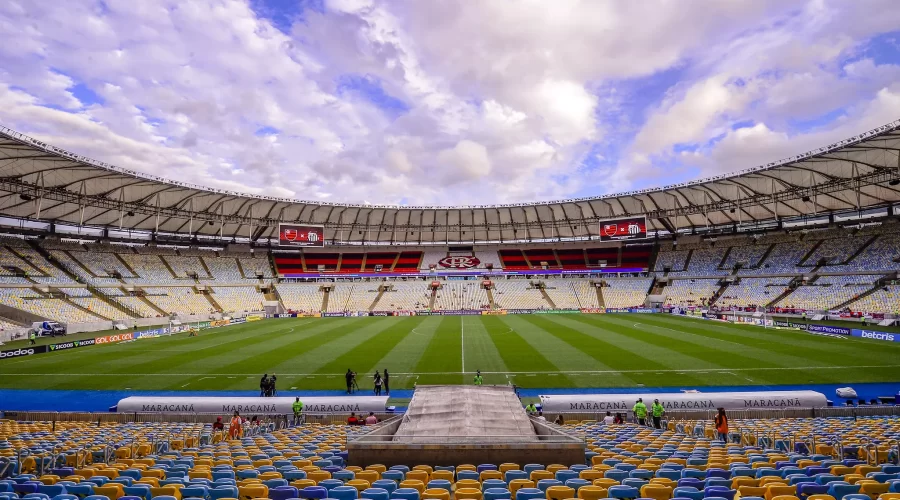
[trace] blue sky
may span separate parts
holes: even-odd
[[[73,0],[66,2],[25,2],[0,5],[0,36],[12,42],[0,45],[0,124],[96,159],[178,180],[245,192],[323,201],[431,205],[507,203],[599,195],[665,185],[746,168],[800,153],[900,118],[900,10],[889,0],[865,0],[862,4],[831,0],[737,0],[733,2],[629,2],[506,0],[424,2],[413,0],[146,0]]]

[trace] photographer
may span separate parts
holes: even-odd
[[[345,378],[347,390],[347,394],[352,394],[355,386],[356,388],[356,373],[348,369],[345,375]]]

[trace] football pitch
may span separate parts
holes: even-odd
[[[369,394],[373,371],[389,369],[391,389],[410,389],[416,384],[448,384],[471,383],[475,370],[481,370],[486,384],[513,384],[525,388],[679,387],[802,384],[832,384],[900,381],[900,344],[853,338],[831,338],[793,330],[771,329],[655,314],[545,314],[496,316],[448,316],[273,319],[202,331],[197,338],[186,334],[60,351],[0,362],[0,388],[22,389],[255,390],[263,373],[277,374],[279,390],[343,389],[346,369],[358,372],[361,391]]]

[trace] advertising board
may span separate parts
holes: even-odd
[[[324,247],[324,226],[303,225],[284,223],[279,223],[279,245],[293,247]]]
[[[599,222],[599,233],[601,241],[614,241],[643,239],[647,237],[647,224],[645,216],[632,217],[604,220]]]

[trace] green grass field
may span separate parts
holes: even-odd
[[[464,316],[390,318],[330,318],[276,319],[205,331],[194,339],[182,334],[154,339],[68,350],[0,362],[0,387],[38,389],[227,390],[256,390],[261,373],[277,373],[281,389],[341,389],[344,372],[349,368],[360,373],[361,385],[368,384],[375,369],[390,369],[392,388],[409,388],[417,384],[445,384],[469,382],[476,368],[485,373],[485,383],[506,385],[507,381],[526,388],[752,385],[883,382],[900,381],[900,344],[873,340],[823,337],[792,330],[779,330],[660,315],[611,314],[603,315],[556,315]]]

